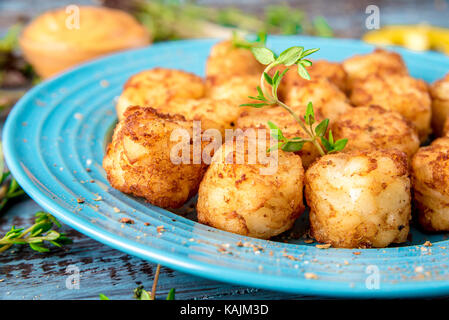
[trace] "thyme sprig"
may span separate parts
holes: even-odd
[[[2,145],[0,141],[0,212],[4,208],[9,200],[18,197],[26,193],[21,189],[21,188],[15,179],[11,176],[9,171],[5,171],[5,164],[3,154]]]
[[[307,135],[309,138],[300,137],[296,137],[289,139],[285,137],[277,125],[269,120],[268,124],[273,136],[279,143],[269,149],[280,148],[285,151],[294,152],[301,150],[305,143],[312,143],[321,155],[341,151],[347,143],[347,139],[334,140],[331,130],[329,130],[328,137],[325,136],[329,125],[329,119],[322,120],[317,126],[313,127],[316,121],[312,102],[308,102],[304,118],[300,118],[293,110],[292,108],[280,100],[278,96],[278,90],[282,79],[291,66],[296,65],[299,76],[310,81],[310,76],[306,68],[311,66],[312,62],[305,58],[319,50],[318,48],[304,50],[304,47],[299,46],[295,46],[285,50],[277,57],[273,51],[265,47],[253,47],[251,50],[256,59],[262,64],[266,66],[260,80],[260,86],[257,87],[258,95],[248,97],[259,102],[240,105],[258,108],[266,106],[279,106],[289,112]],[[278,66],[286,66],[285,70],[280,73],[278,69],[273,76],[269,75],[269,71]],[[266,83],[272,87],[270,91]],[[324,146],[324,150],[319,142]]]
[[[31,249],[40,252],[48,252],[51,250],[44,244],[47,242],[55,246],[59,247],[72,242],[64,233],[60,233],[52,229],[54,226],[61,227],[60,223],[51,215],[45,212],[40,211],[35,214],[36,218],[34,224],[27,229],[21,228],[17,228],[13,225],[9,231],[0,240],[0,252],[4,252],[14,245],[29,245]]]

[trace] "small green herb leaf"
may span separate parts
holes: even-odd
[[[305,50],[302,54],[302,58],[303,58],[316,52],[320,49],[318,48],[313,48],[315,49],[311,49]]]
[[[266,97],[265,97],[263,92],[261,88],[259,87],[261,86],[257,86],[257,88],[259,100],[266,101],[267,101]]]
[[[327,130],[329,123],[329,119],[325,119],[322,121],[316,126],[315,131],[316,135],[319,137],[323,137],[325,134]]]
[[[332,132],[332,130],[329,130],[328,139],[329,143],[332,145],[334,144],[334,140]]]
[[[44,252],[48,252],[51,251],[47,248],[37,243],[35,243],[31,242],[30,244],[29,242],[29,245],[31,248],[32,249],[39,252],[44,253]]]
[[[306,109],[306,113],[304,117],[306,124],[311,125],[313,125],[315,121],[315,117],[314,113],[313,106],[312,102],[309,102]]]
[[[244,107],[246,106],[255,108],[259,108],[270,105],[267,103],[249,103],[247,104],[241,104],[240,107]]]
[[[305,60],[301,60],[300,62],[304,67],[308,67],[312,66],[312,62],[309,60],[303,59]]]
[[[167,296],[166,300],[175,300],[175,289],[174,288],[170,289],[170,290]]]
[[[275,57],[274,53],[270,50],[264,47],[255,47],[251,49],[251,50],[256,59],[262,64],[265,65],[267,65],[275,61]]]
[[[301,150],[302,149],[305,142],[305,141],[300,140],[298,141],[294,141],[290,140],[283,145],[282,148],[283,151],[292,152],[296,152]]]
[[[348,139],[346,138],[338,140],[334,143],[333,147],[333,151],[340,151],[344,149],[348,141]]]
[[[143,289],[142,289],[140,297],[140,300],[152,300],[151,298],[151,294],[147,291]]]
[[[333,146],[332,148],[332,144],[330,144],[330,143],[323,135],[321,138],[321,141],[324,147],[328,152],[332,150]]]
[[[51,215],[45,212],[37,212],[36,214],[35,223],[30,227],[26,229],[12,227],[0,240],[0,252],[3,252],[7,250],[13,245],[19,245],[28,244],[32,250],[40,252],[49,252],[49,248],[44,245],[44,241],[59,247],[72,241],[64,235],[52,229],[55,226],[60,226],[59,222]]]
[[[297,63],[298,69],[298,74],[303,78],[307,80],[310,80],[311,79],[309,74],[308,72],[305,68],[300,62],[298,65]]]
[[[279,141],[283,141],[286,140],[282,132],[273,122],[269,121],[267,123],[269,127],[271,132],[271,136],[277,140]]]
[[[268,84],[273,85],[273,80],[265,71],[263,74],[265,79]]]
[[[301,55],[304,49],[303,47],[294,46],[294,47],[289,48],[282,52],[276,60],[279,64],[282,64],[286,66],[290,66],[296,63],[301,57]]]
[[[101,293],[99,295],[100,300],[110,300],[107,296]]]
[[[276,144],[268,148],[267,147],[267,152],[271,152],[271,151],[279,149],[284,143],[285,142],[280,142]]]

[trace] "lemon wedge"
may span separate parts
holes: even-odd
[[[397,45],[405,47],[409,49],[418,51],[433,50],[441,51],[449,55],[449,29],[422,24],[418,25],[395,25],[384,27],[378,30],[367,32],[362,39],[366,42],[382,46],[389,45]]]

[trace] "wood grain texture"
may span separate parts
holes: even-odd
[[[97,242],[79,233],[67,226],[63,226],[62,231],[67,233],[75,242],[64,248],[53,247],[50,253],[37,253],[26,247],[14,247],[4,253],[0,253],[0,299],[98,299],[99,292],[105,294],[112,299],[133,299],[133,289],[139,285],[143,285],[147,290],[151,289],[156,264],[128,255]],[[163,267],[159,279],[157,297],[164,300],[170,288],[176,288],[176,299],[289,299],[308,298],[297,295],[293,295],[231,285],[204,279],[179,272]],[[0,218],[0,232],[2,236],[13,224],[19,227],[32,225],[33,219],[33,214],[41,208],[31,199],[25,199],[9,208]],[[68,266],[75,266],[79,268],[80,276],[80,289],[67,289],[66,280],[72,273],[67,271]]]

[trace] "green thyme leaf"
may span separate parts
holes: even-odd
[[[264,47],[255,47],[251,49],[251,50],[256,59],[262,64],[265,65],[267,65],[275,61],[275,57],[274,53],[270,50]]]
[[[264,94],[260,87],[258,85],[257,89],[258,93],[258,96],[257,97],[253,96],[248,96],[248,98],[255,100],[261,101],[264,102],[268,102],[268,101],[264,95]]]
[[[272,78],[272,85],[276,84],[278,81],[280,75],[279,70],[276,70],[276,71],[273,77]]]
[[[277,125],[270,121],[267,122],[269,123],[267,123],[269,127],[271,132],[270,132],[272,137],[279,141],[283,141],[286,140],[286,139],[283,134],[281,130],[282,129],[279,129]]]
[[[166,300],[175,300],[175,289],[174,288],[170,289],[170,290],[167,296]]]
[[[314,113],[313,106],[312,102],[309,102],[307,106],[305,115],[304,117],[306,124],[311,125],[313,125],[315,121],[315,117]]]
[[[265,79],[268,84],[273,85],[273,80],[265,71],[263,74]]]
[[[32,249],[39,252],[44,253],[44,252],[48,252],[51,251],[47,248],[39,244],[35,243],[29,243],[29,245],[31,248]]]
[[[151,294],[147,291],[143,289],[142,289],[140,297],[140,300],[152,300],[151,298]]]
[[[28,244],[32,250],[40,252],[50,252],[49,248],[46,247],[44,243],[47,242],[56,246],[59,247],[66,244],[71,243],[71,240],[63,234],[51,229],[55,226],[59,227],[60,225],[58,221],[50,214],[43,212],[37,212],[34,224],[30,227],[26,229],[12,227],[0,240],[0,252],[3,252],[7,250],[13,245],[19,245]]]
[[[277,97],[277,92],[282,79],[284,76],[289,70],[287,67],[283,72],[279,74],[279,73],[280,72],[276,71],[275,77],[277,73],[278,75],[275,80],[273,76],[273,91],[275,94],[276,99]]]
[[[325,119],[319,123],[315,128],[315,132],[318,137],[323,137],[325,134],[327,130],[329,123],[329,119]]]
[[[348,141],[348,139],[346,138],[338,140],[334,143],[333,148],[333,150],[336,151],[340,151],[344,149]]]
[[[240,107],[244,107],[246,106],[255,108],[259,108],[270,105],[267,103],[249,103],[247,104],[241,104]]]
[[[322,143],[324,147],[328,152],[332,150],[332,144],[330,144],[330,142],[323,136],[320,138]]]
[[[311,78],[308,72],[303,65],[299,63],[298,65],[297,63],[298,69],[298,74],[303,78],[307,80],[310,80]]]
[[[267,152],[271,152],[272,151],[280,148],[284,143],[285,142],[280,142],[276,144],[268,148],[267,147]]]
[[[319,48],[315,48],[313,49],[309,49],[304,51],[302,54],[301,58],[303,58],[316,52],[320,49]]]
[[[328,140],[331,145],[335,144],[334,143],[334,140],[332,132],[332,130],[329,130],[328,137],[329,137]]]
[[[276,60],[279,64],[282,64],[286,66],[290,66],[296,63],[301,57],[301,55],[304,49],[303,47],[294,46],[283,51]]]
[[[300,61],[300,62],[304,67],[308,67],[312,66],[312,61],[305,59],[303,60]]]
[[[302,149],[305,142],[306,141],[294,141],[290,140],[283,145],[282,148],[283,151],[292,152],[296,152],[301,150]]]

